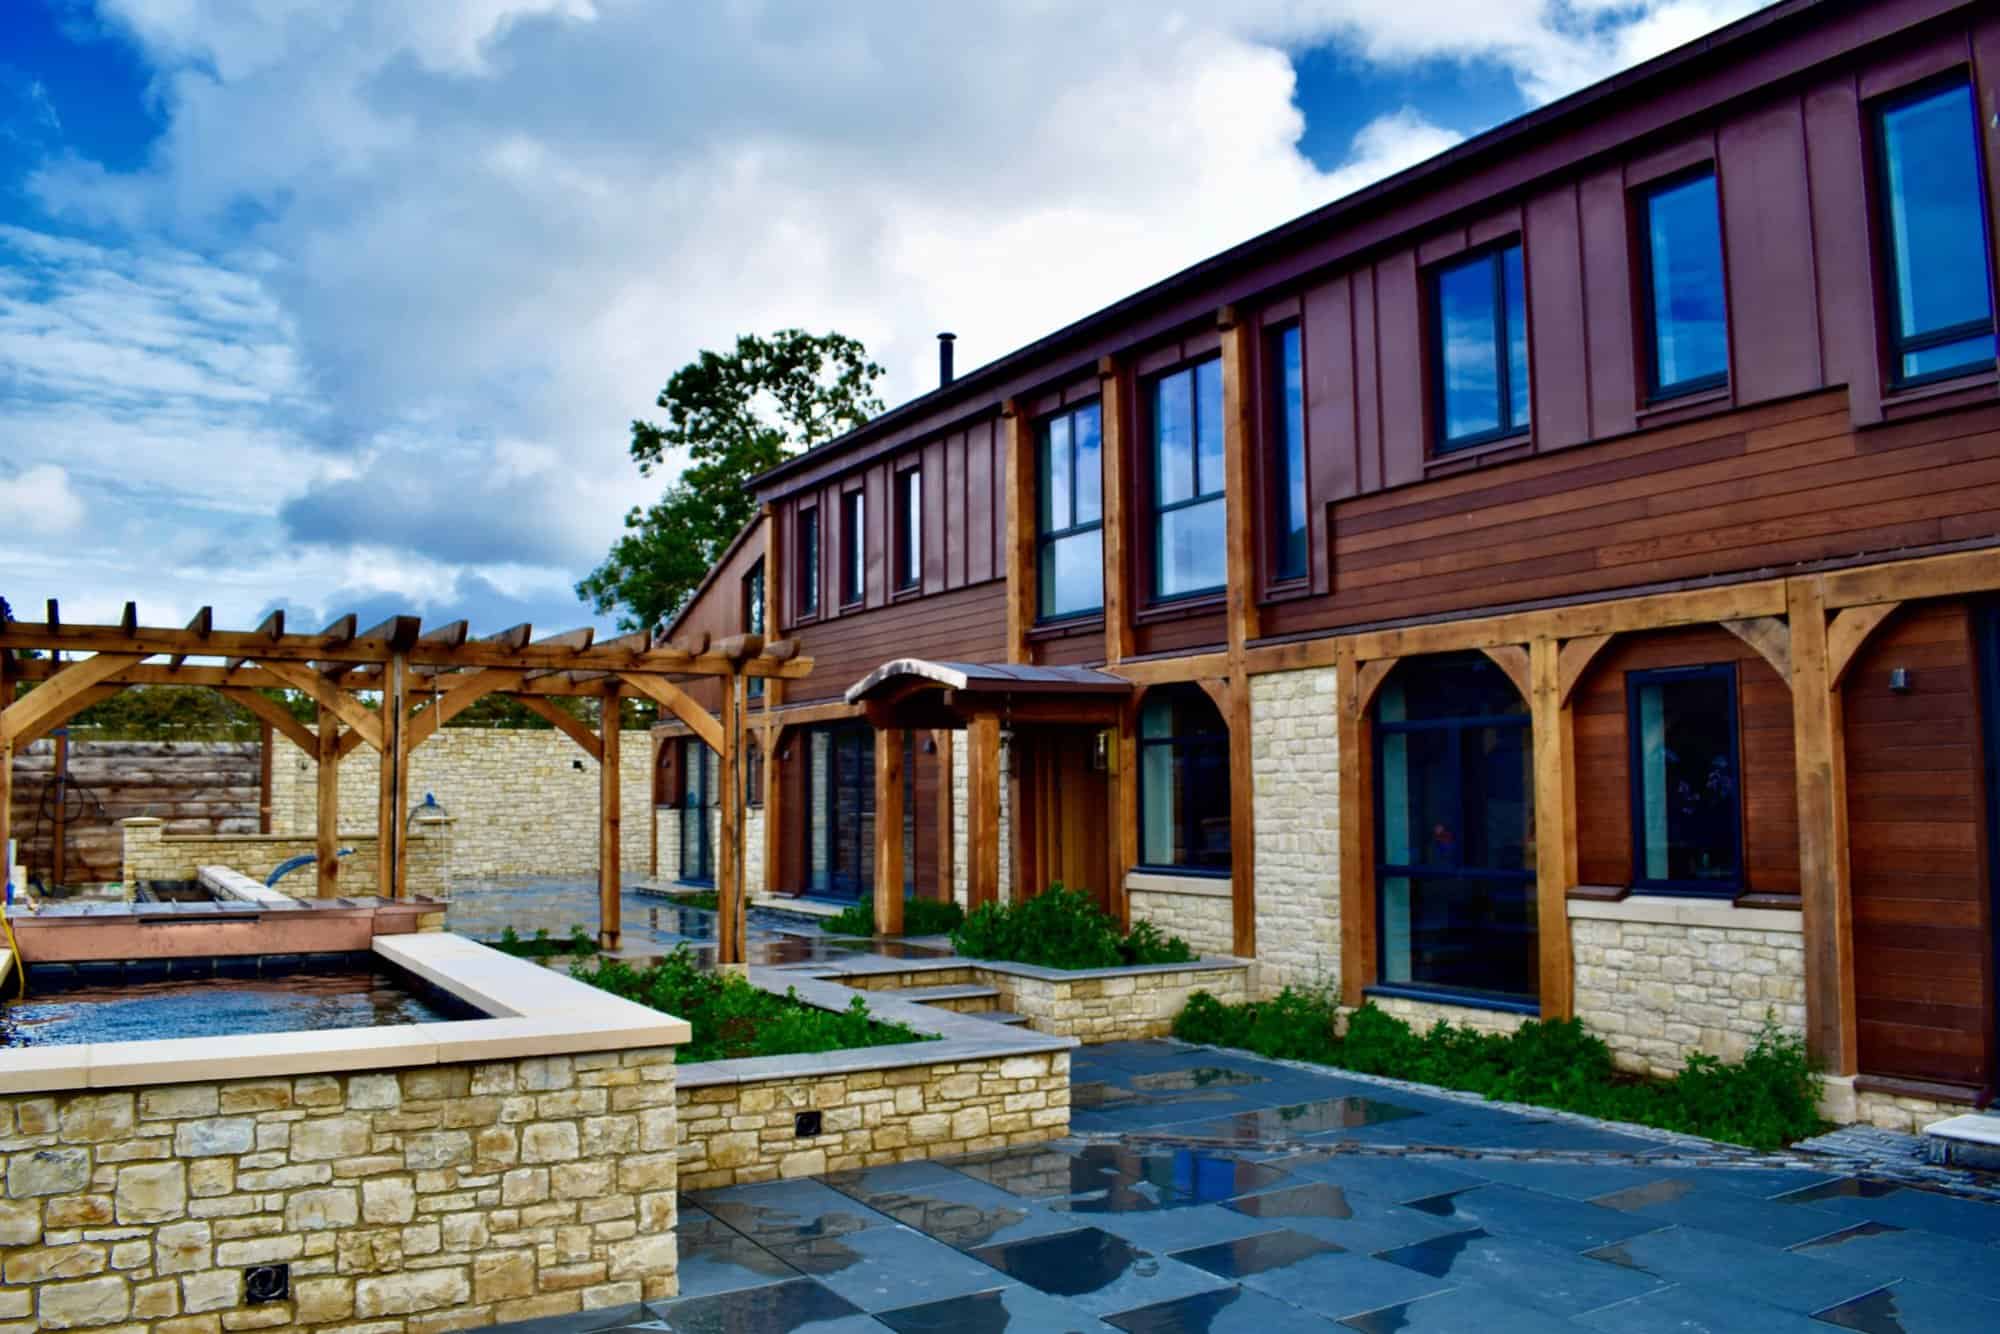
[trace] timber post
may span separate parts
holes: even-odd
[[[877,934],[900,935],[903,928],[905,862],[904,851],[904,744],[907,733],[899,728],[880,729],[875,735],[875,883],[873,887],[873,909]]]
[[[620,947],[622,930],[621,757],[621,694],[617,678],[607,681],[601,698],[600,729],[598,863],[600,924],[598,941],[602,949],[613,952]]]
[[[315,839],[316,895],[321,898],[337,897],[339,891],[338,835],[339,797],[340,733],[338,718],[325,704],[317,705]]]
[[[1000,727],[997,715],[979,714],[967,722],[968,764],[967,806],[968,911],[999,900]]]
[[[1790,645],[1808,1046],[1830,1075],[1849,1075],[1858,1069],[1843,703],[1829,667],[1827,610],[1823,578],[1812,576],[1786,580]]]

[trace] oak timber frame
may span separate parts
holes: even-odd
[[[193,685],[216,689],[283,734],[317,765],[316,816],[317,896],[337,896],[338,760],[362,743],[381,755],[377,816],[379,893],[402,898],[407,886],[406,827],[410,754],[440,727],[486,694],[508,695],[550,721],[600,764],[599,875],[600,944],[615,949],[620,941],[620,698],[632,693],[652,700],[719,752],[726,791],[733,791],[744,734],[742,702],[750,676],[777,682],[809,674],[812,664],[791,645],[742,634],[713,645],[677,646],[645,631],[598,643],[590,627],[533,641],[527,624],[472,641],[462,620],[426,632],[417,616],[396,616],[360,634],[351,614],[315,634],[287,633],[283,612],[274,612],[254,631],[217,631],[206,607],[185,628],[143,627],[131,602],[118,625],[64,625],[52,600],[45,622],[0,621],[0,847],[9,835],[13,753],[99,701],[133,685]],[[730,838],[741,826],[733,801],[724,803],[725,844],[719,865],[718,892],[724,907],[719,959],[726,964],[742,962],[741,854]],[[689,677],[721,678],[729,705],[719,723],[674,682]],[[315,703],[316,726],[309,729],[259,689],[295,690]],[[585,697],[599,700],[601,727],[595,732],[552,700]]]

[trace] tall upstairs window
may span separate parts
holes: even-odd
[[[1301,334],[1296,323],[1272,335],[1267,348],[1271,397],[1271,492],[1275,533],[1273,575],[1280,580],[1304,579],[1308,571],[1307,499]]]
[[[796,521],[796,619],[809,619],[818,615],[820,610],[821,569],[821,536],[818,507],[814,506],[799,510]]]
[[[923,565],[922,542],[922,479],[920,469],[912,466],[895,474],[894,522],[895,526],[895,587],[899,592],[914,589],[921,585]]]
[[[1881,210],[1887,268],[1890,348],[1893,380],[1903,386],[1992,368],[1996,353],[1984,190],[1979,159],[1978,119],[1970,83],[1959,81],[1943,86],[1935,85],[1885,101],[1876,111]]]
[[[1038,618],[1048,620],[1095,613],[1103,607],[1101,420],[1099,404],[1093,402],[1045,419],[1038,429]]]
[[[1656,187],[1644,195],[1642,213],[1645,260],[1649,389],[1651,398],[1662,399],[1725,385],[1728,377],[1728,344],[1722,244],[1716,179],[1712,169]]]
[[[1226,562],[1221,359],[1211,358],[1180,371],[1161,376],[1153,382],[1151,400],[1154,549],[1153,597],[1158,601],[1217,591],[1226,585]]]
[[[843,493],[841,511],[842,524],[841,539],[841,602],[843,606],[858,603],[865,599],[866,585],[865,492],[858,489]]]
[[[763,561],[759,559],[743,577],[741,586],[742,622],[744,633],[762,636],[766,633],[766,600],[765,569]],[[749,698],[760,698],[764,692],[764,678],[753,676],[746,682],[746,692]]]
[[[1438,420],[1435,453],[1444,454],[1525,432],[1530,426],[1530,393],[1525,290],[1522,249],[1517,241],[1438,268],[1432,277],[1434,355]]]

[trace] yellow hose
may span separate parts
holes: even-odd
[[[24,1000],[27,994],[26,973],[26,964],[13,930],[4,905],[0,905],[0,929],[4,929],[7,945],[13,954],[14,970],[18,979],[17,999]]]

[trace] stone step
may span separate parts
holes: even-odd
[[[999,992],[995,988],[973,984],[942,985],[886,989],[879,994],[962,1013],[980,1013],[994,1011]]]
[[[1934,1164],[1988,1171],[2000,1171],[2000,1116],[1992,1113],[1974,1113],[1949,1118],[1924,1127],[1923,1136],[1927,1159]]]
[[[1028,1021],[1026,1016],[1010,1011],[988,1010],[974,1013],[973,1017],[1008,1026],[1025,1026]]]

